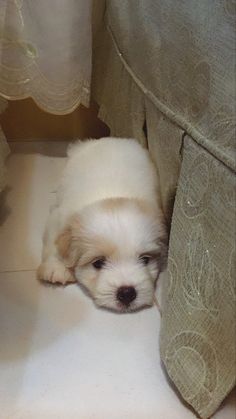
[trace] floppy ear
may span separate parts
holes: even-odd
[[[160,247],[160,254],[159,271],[160,273],[164,271],[165,270],[167,266],[168,250],[168,237],[167,233],[158,239],[158,244]]]
[[[167,267],[168,251],[168,247],[169,237],[166,225],[164,221],[164,219],[162,219],[159,226],[159,235],[157,239],[157,243],[160,250],[160,254],[158,262],[159,269],[159,273],[163,272],[166,268]]]
[[[59,254],[66,266],[70,268],[74,267],[79,255],[79,234],[80,226],[78,217],[73,217],[70,222],[65,228],[58,236],[55,243]]]

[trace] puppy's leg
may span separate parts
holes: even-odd
[[[59,217],[58,208],[53,208],[49,216],[44,235],[43,242],[42,261],[37,271],[37,278],[40,280],[53,283],[57,283],[64,284],[68,283],[75,282],[75,278],[71,272],[64,264],[60,259],[55,243],[58,234],[59,228]]]

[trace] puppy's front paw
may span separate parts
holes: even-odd
[[[42,263],[39,267],[37,271],[37,276],[38,280],[52,283],[57,284],[61,284],[66,285],[64,284],[76,282],[76,280],[70,270],[65,267],[63,263],[58,260],[57,260],[52,259]]]

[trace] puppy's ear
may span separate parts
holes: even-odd
[[[72,237],[72,230],[70,226],[67,226],[64,230],[64,231],[60,233],[56,240],[56,243],[57,249],[62,259],[68,259],[70,254]]]
[[[161,230],[159,237],[157,239],[157,243],[160,250],[159,265],[159,273],[163,272],[166,268],[167,267],[168,251],[168,247],[169,237],[168,233],[167,228],[164,222],[163,223],[162,221],[160,230]]]
[[[72,268],[75,264],[78,258],[79,254],[79,237],[80,225],[78,217],[73,217],[63,231],[58,236],[55,243],[59,254],[62,259],[66,265],[68,267]]]
[[[159,272],[163,272],[166,268],[167,267],[168,249],[168,238],[167,234],[158,239],[158,245],[160,246],[160,250],[161,254],[160,255]]]

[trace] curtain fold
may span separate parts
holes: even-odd
[[[4,0],[0,0],[0,113],[7,102],[5,99],[11,100],[32,97],[39,107],[44,110],[56,114],[64,114],[72,112],[79,104],[89,106],[90,96],[90,87],[92,56],[92,18],[98,20],[96,16],[104,6],[103,0],[100,8],[97,0]],[[5,137],[0,126],[0,192],[3,188],[5,180],[5,167],[4,162],[9,150]],[[96,3],[96,9],[92,11],[93,1]]]
[[[0,95],[8,99],[22,99],[31,96],[39,106],[46,111],[58,114],[69,113],[80,104],[88,106],[90,97],[91,57],[91,29],[92,0],[23,0],[1,0],[0,5]]]
[[[8,145],[4,134],[0,125],[0,193],[1,193],[5,186],[5,182],[6,178],[5,176],[6,172],[5,161],[10,151],[10,149]],[[4,99],[0,97],[0,115],[6,109],[7,105],[7,101]]]

